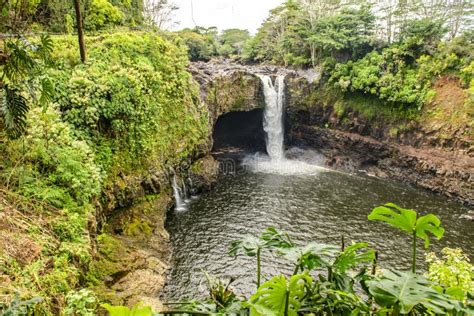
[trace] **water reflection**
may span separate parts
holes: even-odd
[[[286,231],[299,243],[313,241],[339,244],[343,234],[347,243],[351,241],[366,241],[380,252],[380,261],[382,265],[405,268],[410,266],[410,241],[407,236],[381,223],[367,221],[367,216],[373,207],[388,202],[394,202],[404,207],[437,214],[441,219],[446,229],[445,237],[440,241],[433,241],[431,250],[438,251],[443,247],[460,247],[471,256],[474,252],[474,223],[458,218],[468,210],[461,205],[426,191],[399,183],[365,176],[352,175],[322,170],[310,175],[298,174],[294,175],[245,172],[223,177],[219,186],[213,191],[191,202],[187,212],[170,214],[167,226],[170,233],[173,247],[173,268],[165,293],[166,299],[173,300],[205,294],[203,270],[225,277],[237,277],[234,287],[240,294],[247,294],[254,289],[255,260],[247,257],[230,258],[227,254],[229,242],[248,234],[260,234],[266,227],[273,226]],[[278,274],[285,265],[283,260],[266,253],[263,262],[263,273],[269,275]],[[424,252],[420,247],[419,258],[421,263],[424,259]]]

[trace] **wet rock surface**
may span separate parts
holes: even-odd
[[[217,177],[219,170],[219,164],[212,156],[208,155],[198,160],[192,164],[189,170],[189,179],[191,180],[192,192],[194,195],[209,191],[215,185],[217,181]]]
[[[425,148],[421,149],[389,142],[379,141],[367,136],[362,136],[358,134],[313,126],[299,126],[292,129],[291,134],[294,145],[305,147],[316,148],[325,156],[327,165],[333,168],[350,172],[358,172],[362,171],[378,177],[387,177],[419,186],[459,200],[468,204],[474,205],[473,194],[474,173],[473,158],[465,156],[461,157],[452,152],[447,152],[434,148]]]
[[[92,269],[93,273],[104,282],[94,290],[102,299],[110,301],[114,304],[132,306],[139,302],[144,302],[157,310],[162,310],[163,308],[158,296],[165,283],[170,253],[169,236],[165,229],[166,212],[172,206],[172,200],[168,194],[164,192],[155,196],[151,196],[146,200],[123,209],[116,210],[107,223],[105,228],[106,234],[101,236],[98,241],[98,253]]]
[[[201,97],[208,107],[210,115],[210,125],[214,125],[218,117],[223,114],[235,111],[248,111],[265,107],[263,92],[259,75],[272,75],[270,76],[284,75],[288,77],[304,77],[299,76],[297,71],[275,66],[263,66],[234,64],[229,62],[194,62],[189,65],[188,69],[192,75],[195,81],[199,83],[201,91]],[[311,80],[315,80],[319,75],[312,71],[301,72],[306,77]]]

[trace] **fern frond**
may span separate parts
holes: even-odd
[[[53,51],[54,45],[52,40],[50,36],[46,35],[42,35],[40,39],[40,43],[38,47],[38,54],[40,58],[44,61],[44,63],[48,65],[51,64],[51,52]]]
[[[42,78],[40,81],[41,91],[41,95],[39,100],[40,104],[44,105],[48,103],[52,100],[52,98],[54,91],[54,86],[52,82],[49,78]]]
[[[45,201],[56,207],[61,208],[64,206],[66,198],[65,197],[65,192],[61,189],[54,187],[47,187],[42,190],[38,192],[36,192],[36,197],[43,201]]]
[[[0,113],[0,117],[3,121],[7,134],[10,138],[15,139],[21,136],[25,132],[26,126],[26,117],[29,110],[29,106],[27,100],[21,95],[21,91],[16,88],[10,88],[7,84],[3,88],[3,93],[1,94]]]
[[[17,81],[21,78],[33,72],[33,71],[37,66],[37,64],[33,57],[29,54],[28,50],[21,46],[18,42],[8,41],[5,45],[8,56],[5,64],[3,70],[5,75],[9,80],[13,82]]]

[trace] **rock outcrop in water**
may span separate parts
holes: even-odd
[[[301,72],[270,66],[248,66],[225,63],[200,63],[191,63],[189,68],[194,77],[201,85],[202,96],[208,107],[211,115],[210,124],[214,125],[220,115],[235,111],[246,111],[264,107],[263,94],[258,74],[270,75],[285,74],[287,90],[286,103],[287,145],[308,147],[321,151],[326,157],[328,166],[350,172],[364,171],[377,176],[388,177],[423,187],[470,204],[474,203],[472,199],[474,195],[474,157],[472,135],[472,126],[453,127],[439,126],[426,115],[417,121],[406,119],[389,120],[380,115],[369,117],[339,97],[330,98],[322,97],[326,91],[322,91],[319,74],[315,72]],[[448,102],[439,99],[439,103]]]

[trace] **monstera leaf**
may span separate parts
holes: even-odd
[[[294,246],[288,234],[281,232],[274,228],[270,227],[262,234],[260,238],[253,236],[249,235],[242,238],[242,239],[231,242],[231,246],[229,252],[230,256],[236,256],[241,249],[247,256],[256,256],[259,249],[268,248],[288,248]]]
[[[231,242],[231,246],[229,251],[229,255],[235,257],[239,251],[243,251],[245,255],[253,257],[257,255],[258,250],[264,247],[265,242],[256,237],[252,236],[245,236],[245,237],[239,240],[233,241]]]
[[[305,285],[312,282],[312,278],[307,274],[293,275],[289,280],[283,275],[277,276],[266,282],[260,287],[254,295],[252,295],[248,304],[250,306],[251,316],[280,316],[285,315],[292,316],[296,316],[299,309],[305,296]]]
[[[408,209],[404,209],[392,203],[388,203],[384,205],[374,208],[367,218],[370,220],[379,220],[387,223],[392,226],[400,229],[409,233],[415,233],[417,237],[422,238],[425,242],[425,248],[428,248],[430,241],[428,234],[428,231],[438,239],[442,237],[444,233],[444,228],[441,227],[441,222],[437,216],[430,214],[419,217],[416,211]]]
[[[252,236],[247,236],[241,239],[231,242],[231,246],[229,252],[230,255],[235,257],[239,251],[243,251],[247,256],[256,257],[257,261],[257,288],[260,287],[261,281],[261,255],[262,249],[275,248],[279,249],[283,249],[293,247],[293,243],[287,233],[283,233],[272,227],[267,228],[260,238]]]
[[[280,252],[283,256],[285,258],[291,261],[296,264],[298,268],[311,270],[316,268],[327,267],[329,266],[331,261],[337,254],[339,250],[339,247],[332,245],[316,243],[311,243],[304,247],[294,247],[286,249],[281,249]]]
[[[343,250],[336,258],[333,264],[333,271],[341,273],[345,273],[347,270],[357,266],[358,265],[364,263],[372,263],[375,258],[375,251],[372,249],[368,249],[368,243],[354,243]]]
[[[392,271],[385,271],[382,278],[378,280],[368,281],[367,285],[371,294],[380,306],[393,309],[403,314],[409,313],[415,306],[420,305],[426,309],[437,314],[445,314],[446,312],[457,308],[456,303],[445,295],[438,293],[424,277],[410,272]]]
[[[416,251],[417,253],[416,243],[417,237],[422,238],[425,242],[425,248],[429,248],[430,240],[428,232],[435,236],[438,240],[444,235],[444,228],[441,227],[441,221],[435,215],[431,214],[419,217],[416,211],[408,209],[404,209],[392,203],[388,203],[386,204],[375,208],[368,216],[368,220],[379,220],[387,223],[392,226],[409,233],[412,235],[412,272],[416,272]]]

